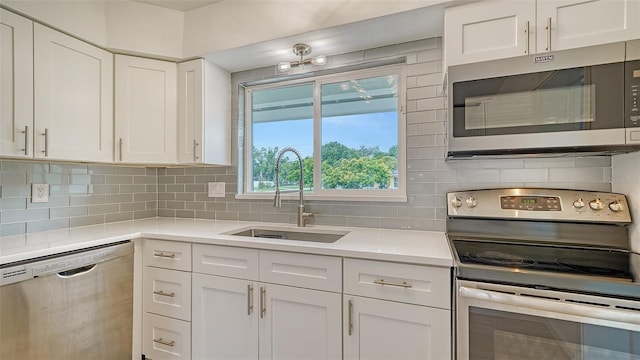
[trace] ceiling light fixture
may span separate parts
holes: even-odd
[[[304,67],[305,64],[311,64],[317,66],[321,66],[326,64],[327,60],[326,56],[322,55],[310,58],[304,59],[304,55],[309,55],[311,52],[311,47],[306,44],[299,43],[294,45],[292,49],[294,54],[300,57],[300,60],[296,61],[288,62],[280,62],[277,66],[278,71],[283,72],[287,72],[293,67],[300,66]]]

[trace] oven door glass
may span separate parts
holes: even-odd
[[[566,360],[588,359],[633,360],[640,359],[640,333],[628,330],[543,317],[480,308],[469,307],[469,346],[470,359],[505,360],[515,359],[522,360],[539,360],[543,359]]]
[[[453,84],[453,137],[462,137],[568,131],[598,129],[624,128],[624,63],[615,63],[492,78],[479,80],[457,82]]]
[[[457,325],[458,359],[483,360],[594,360],[598,359],[619,360],[640,360],[640,323],[629,323],[613,319],[625,319],[624,311],[607,315],[595,306],[576,304],[557,304],[553,301],[542,299],[508,299],[512,295],[489,292],[479,291],[475,300],[468,298],[459,298],[458,319]],[[634,317],[629,317],[631,321],[637,321],[640,313]],[[487,300],[479,300],[482,296]],[[611,311],[603,308],[604,312]]]

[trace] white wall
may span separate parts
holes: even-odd
[[[51,26],[57,29],[71,34],[84,40],[95,44],[99,46],[105,47],[107,42],[106,25],[106,1],[102,0],[90,1],[40,1],[36,0],[32,1],[6,1],[2,0],[2,4],[18,12],[33,18]]]
[[[448,2],[453,0],[345,0],[337,1],[315,0],[291,0],[287,1],[223,1],[185,13],[184,52],[185,57],[197,56],[217,51],[234,48],[340,25]]]
[[[184,20],[184,13],[179,11],[159,7],[131,1],[109,1],[106,7],[106,23],[107,47],[118,52],[126,52],[132,54],[150,54],[156,57],[180,60],[184,58],[182,51]]]
[[[97,1],[2,1],[4,5],[15,11],[33,18],[52,27],[99,46],[118,52],[123,52],[133,54],[144,54],[154,57],[174,59],[182,59],[184,16],[183,12],[158,7],[126,0],[116,1],[95,0]]]
[[[612,191],[625,194],[632,212],[632,217],[633,223],[629,229],[632,250],[640,253],[640,152],[612,156]]]

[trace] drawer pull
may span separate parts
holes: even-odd
[[[400,282],[395,282],[389,281],[382,279],[378,279],[380,280],[374,280],[373,283],[380,285],[384,285],[400,287],[407,288],[412,288],[412,284],[405,282],[406,281]]]
[[[260,287],[260,318],[264,318],[264,317],[266,313],[266,291],[265,287]]]
[[[154,253],[154,255],[152,256],[158,257],[174,259],[176,255],[177,254],[166,254],[162,252],[158,253]]]
[[[175,345],[175,341],[169,341],[165,340],[161,337],[158,339],[153,339],[153,342],[161,344],[167,346],[172,347]]]
[[[353,302],[354,301],[350,300],[348,302],[348,334],[350,337],[353,333]]]
[[[174,292],[168,293],[163,292],[165,291],[160,290],[158,291],[153,291],[153,294],[164,296],[171,297],[175,297],[175,293]]]
[[[253,312],[253,288],[252,284],[249,284],[247,288],[247,302],[248,300],[247,309],[248,315],[251,315]]]

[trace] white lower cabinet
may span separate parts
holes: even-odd
[[[251,360],[310,359],[338,360],[343,359],[438,360],[451,358],[450,270],[445,268],[307,254],[213,245],[194,244],[190,249],[187,243],[147,240],[143,286],[150,295],[144,300],[143,349],[147,359],[194,359],[198,360],[235,359]],[[191,280],[191,308],[184,303],[187,280]],[[172,260],[162,269],[148,264],[156,264],[158,256]],[[181,262],[192,251],[192,263]],[[174,270],[188,266],[193,272]]]
[[[142,308],[143,312],[142,331],[142,349],[145,359],[160,360],[191,359],[191,333],[192,299],[191,244],[186,242],[178,242],[146,239],[143,245]]]
[[[146,359],[153,360],[160,360],[191,359],[191,326],[190,322],[157,315],[145,312],[143,322],[143,350]]]
[[[386,359],[391,360],[450,359],[452,355],[451,302],[451,280],[450,269],[418,265],[355,259],[344,259],[344,298],[343,302],[344,326],[344,359]]]
[[[192,277],[193,295],[193,321],[192,354],[194,359],[258,359],[258,318],[257,294],[258,288],[257,283],[245,280],[193,273]]]
[[[261,284],[260,288],[262,300],[259,342],[259,359],[338,359],[342,358],[341,311],[341,294],[293,287],[268,284]]]
[[[193,311],[192,315],[193,333],[193,359],[342,359],[341,258],[335,257],[259,250],[219,246],[193,245],[193,267],[195,272],[192,276],[193,282]],[[300,287],[302,278],[310,278],[306,288]],[[334,291],[322,291],[327,287],[337,289]]]
[[[344,296],[344,359],[401,359],[405,360],[416,359],[451,359],[450,346],[451,342],[450,311],[436,308],[354,296]]]

